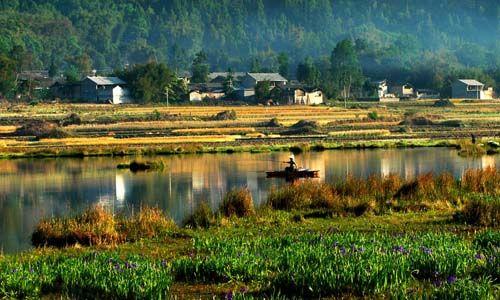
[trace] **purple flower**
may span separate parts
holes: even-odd
[[[452,284],[456,282],[457,278],[455,275],[452,275],[448,276],[447,280],[448,284]]]
[[[343,245],[340,249],[340,253],[343,255],[345,255],[346,251],[345,247]]]
[[[240,289],[240,293],[247,293],[249,290],[250,289],[246,286],[245,286],[241,288]]]
[[[233,298],[233,292],[231,291],[229,291],[226,295],[225,299],[228,300],[232,300]]]
[[[434,286],[439,287],[442,285],[442,281],[439,279],[437,279],[433,281]]]
[[[484,259],[483,255],[479,253],[478,252],[475,256],[475,257],[477,260],[481,260]]]
[[[428,248],[424,246],[422,246],[421,249],[425,254],[431,255],[432,253],[432,249]]]
[[[121,268],[119,264],[117,262],[114,266],[115,271],[116,270],[120,270]]]
[[[402,246],[394,246],[393,249],[394,252],[396,252],[404,254],[408,253],[408,251]]]
[[[165,259],[161,261],[161,263],[162,267],[166,267],[167,266],[167,262]]]

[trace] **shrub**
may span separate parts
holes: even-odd
[[[375,111],[371,111],[373,112],[369,112],[367,116],[368,116],[369,119],[375,121],[379,119],[378,113]]]
[[[133,161],[130,163],[126,163],[118,164],[117,167],[119,169],[131,169],[129,170],[135,173],[136,172],[152,170],[162,170],[164,169],[164,165],[162,161],[156,162],[150,162],[152,161],[145,162]]]
[[[306,143],[304,143],[300,144],[294,145],[289,148],[290,152],[291,152],[294,154],[298,154],[309,151],[310,149],[310,145]]]
[[[220,210],[223,215],[227,217],[230,217],[234,215],[241,217],[252,215],[255,213],[252,196],[248,188],[241,188],[239,189],[234,189],[227,193],[224,198],[220,207]]]
[[[214,214],[207,201],[201,201],[197,206],[194,212],[188,217],[184,223],[184,225],[193,228],[209,228],[212,223],[213,223],[214,219]]]

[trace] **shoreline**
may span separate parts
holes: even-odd
[[[434,147],[442,147],[455,148],[459,146],[459,141],[446,139],[384,139],[356,141],[325,142],[320,139],[313,139],[304,142],[294,143],[244,144],[241,140],[237,142],[205,143],[176,143],[157,145],[144,145],[112,146],[106,145],[82,147],[78,146],[55,146],[51,148],[38,147],[20,148],[21,151],[0,152],[0,159],[45,158],[80,157],[103,157],[149,155],[155,155],[159,156],[166,155],[193,154],[216,153],[239,153],[248,152],[252,153],[273,152],[282,152],[286,151],[297,152],[350,149],[385,149],[396,148],[400,149],[409,148]]]

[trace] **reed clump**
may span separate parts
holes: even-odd
[[[461,140],[457,146],[459,153],[460,156],[469,156],[476,157],[484,155],[487,153],[486,149],[480,144],[476,143],[472,143],[472,141],[466,140]]]
[[[164,215],[164,214],[159,208],[143,208],[135,215],[131,217],[117,217],[100,205],[88,209],[80,215],[75,217],[61,218],[56,218],[48,220],[42,220],[37,226],[32,236],[32,244],[37,247],[44,246],[66,247],[77,244],[86,246],[93,245],[110,245],[122,243],[128,241],[134,241],[143,238],[151,238],[167,234],[173,231],[177,228],[174,222]]]
[[[237,188],[239,189],[234,189],[228,192],[225,196],[220,207],[220,211],[224,216],[229,217],[233,216],[242,217],[249,216],[255,214],[255,210],[251,193],[248,188]]]
[[[177,227],[173,220],[167,217],[160,208],[142,207],[139,212],[130,218],[124,218],[119,221],[120,232],[124,236],[126,240],[131,241],[137,240],[143,238],[151,238],[174,231]]]
[[[373,175],[365,179],[352,176],[348,176],[344,179],[332,184],[309,181],[300,182],[271,191],[267,202],[271,208],[284,210],[319,209],[332,210],[335,214],[360,216],[368,212],[382,213],[389,210],[398,211],[420,211],[432,209],[445,210],[453,207],[457,208],[475,193],[479,193],[496,197],[500,194],[500,172],[494,168],[487,168],[483,170],[467,170],[461,180],[456,180],[449,172],[438,175],[430,173],[420,175],[413,179],[405,179],[392,173],[386,176],[379,176]]]
[[[486,195],[476,195],[467,201],[462,210],[456,214],[455,213],[455,218],[461,221],[463,221],[469,224],[482,226],[495,227],[500,227],[500,198]]]
[[[201,201],[197,206],[193,213],[184,221],[184,225],[188,227],[196,229],[201,228],[206,229],[210,227],[214,222],[215,216],[207,201]]]
[[[116,227],[117,223],[113,215],[107,211],[101,206],[96,206],[87,210],[82,214],[73,218],[68,218],[45,220],[41,221],[37,226],[32,236],[32,244],[35,246],[51,246],[62,247],[75,244],[88,245],[115,244],[124,241],[123,236],[118,232]]]

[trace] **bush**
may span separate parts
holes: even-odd
[[[373,112],[369,112],[367,116],[368,116],[369,119],[375,121],[379,119],[378,113],[375,111],[371,111]]]
[[[482,193],[493,195],[500,195],[500,171],[493,167],[489,167],[484,169],[470,169],[465,171],[462,177],[461,182],[461,187],[465,190],[469,192]]]
[[[234,215],[241,217],[252,215],[255,213],[252,196],[248,188],[242,188],[238,189],[234,189],[227,193],[222,202],[220,209],[221,213],[226,217],[230,217]]]
[[[184,223],[184,225],[193,228],[203,228],[208,229],[214,220],[214,214],[207,201],[201,201],[197,206],[193,214],[188,217]]]

